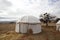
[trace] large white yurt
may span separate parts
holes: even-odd
[[[22,33],[28,33],[26,32],[30,29],[32,29],[33,33],[34,34],[42,32],[41,31],[41,23],[38,18],[37,18],[33,16],[25,16],[21,18],[21,20],[16,22],[16,26],[15,31],[19,33],[19,32]]]
[[[60,31],[60,19],[56,24],[56,30],[59,31]]]

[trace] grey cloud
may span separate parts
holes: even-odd
[[[8,17],[9,15],[16,16],[14,15],[18,16],[25,15],[25,14],[30,13],[34,15],[41,13],[42,12],[43,14],[44,11],[49,12],[53,11],[52,12],[52,13],[59,14],[60,12],[59,13],[60,9],[59,11],[60,7],[60,1],[54,2],[52,2],[56,0],[51,1],[51,0],[50,1],[46,0],[37,0],[42,2],[39,2],[39,3],[35,1],[36,2],[32,1],[34,3],[29,5],[29,4],[30,3],[25,3],[28,4],[28,6],[26,6],[20,9],[15,10],[17,11],[11,11],[11,10],[7,13],[9,14]],[[12,5],[7,3],[11,3],[6,0],[6,2],[3,0],[3,2],[6,7],[10,6]],[[30,0],[30,1],[31,1],[32,0]],[[53,3],[53,4],[52,5],[52,3]],[[31,7],[30,8],[30,6],[31,6]],[[28,13],[26,13],[26,12],[27,12]],[[36,14],[34,14],[34,13],[35,13]]]
[[[49,4],[50,5],[54,5],[55,3],[60,1],[60,0],[48,0]]]
[[[50,11],[54,11],[51,13],[53,13],[58,17],[60,18],[60,0],[58,1],[53,4],[49,5],[50,7],[51,8],[53,9]]]
[[[0,0],[0,11],[7,10],[9,6],[13,5],[7,0]]]
[[[16,11],[11,11],[11,10],[8,12],[6,12],[10,14],[8,15],[14,16],[18,16],[26,14],[26,12],[22,9],[16,9]]]

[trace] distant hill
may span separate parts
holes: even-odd
[[[17,19],[16,18],[8,17],[0,17],[0,23],[5,23],[16,22]]]

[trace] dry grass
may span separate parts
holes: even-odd
[[[48,30],[46,27],[41,33],[33,35],[29,35],[21,34],[14,32],[8,32],[0,35],[0,40],[60,40],[60,32],[55,31],[52,29],[51,31],[49,27]]]
[[[10,23],[2,24],[0,22],[0,31],[14,31],[15,29],[16,24],[15,23],[9,24]]]
[[[27,35],[15,33],[16,32],[8,32],[4,34],[1,34],[0,36],[0,40],[60,40],[60,33],[59,32],[55,33],[57,32],[49,32],[45,31],[47,32],[41,32],[40,34],[30,35],[27,36]]]
[[[13,32],[8,32],[4,34],[1,34],[0,36],[0,40],[15,40],[19,37],[22,37],[23,35],[24,34],[20,34]]]
[[[47,27],[46,26],[42,26],[42,32],[41,33],[32,35],[20,34],[12,31],[8,32],[9,31],[5,32],[3,30],[4,34],[0,34],[0,40],[60,40],[60,32],[59,32],[55,30],[55,26],[51,26]]]

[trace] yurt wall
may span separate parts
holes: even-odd
[[[20,32],[23,33],[27,33],[28,25],[29,24],[20,24]]]
[[[35,33],[37,33],[41,32],[41,25],[39,24],[30,24],[28,28],[28,29],[32,29],[33,33],[34,34]]]
[[[60,31],[60,19],[56,24],[56,30],[59,31]]]
[[[16,23],[15,31],[18,33],[19,33],[20,25],[19,23]]]

